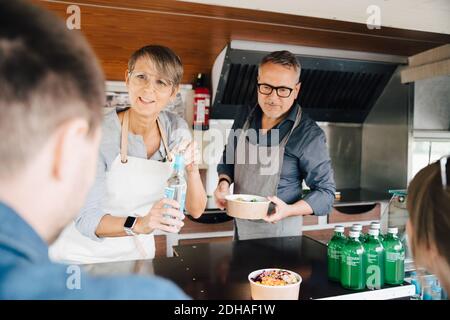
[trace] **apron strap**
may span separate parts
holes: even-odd
[[[121,131],[121,144],[120,148],[121,160],[122,163],[127,163],[127,157],[128,141],[129,121],[129,109],[124,112],[124,114]]]
[[[292,128],[289,133],[287,137],[286,142],[287,144],[287,141],[290,137],[294,130],[297,128],[301,121],[302,115],[302,110],[301,106],[298,106],[298,110],[296,116],[296,118]]]
[[[258,104],[255,104],[255,105],[250,111],[245,122],[244,123],[242,130],[244,131],[249,129],[250,125],[250,123],[255,115],[256,110],[258,106]]]
[[[156,121],[157,121],[157,123],[160,133],[163,144],[166,151],[166,157],[169,162],[172,162],[172,155],[169,149],[167,139],[165,133],[164,127],[158,117]]]
[[[280,153],[279,158],[280,167],[282,166],[284,157],[284,153],[285,147],[294,130],[297,128],[301,121],[302,115],[302,110],[301,106],[298,106],[298,109],[294,123],[291,130],[290,131],[282,141],[280,144],[281,146],[282,153]],[[278,186],[281,176],[281,172],[282,170],[280,169],[277,174],[278,176],[278,182],[273,193],[277,196],[278,196]]]
[[[121,144],[120,148],[121,162],[123,163],[127,163],[128,140],[129,122],[129,109],[124,111],[124,115],[122,124],[121,133]],[[169,149],[167,140],[164,128],[158,117],[156,120],[157,124],[166,153],[166,157],[169,162],[173,161],[172,160],[172,155]]]

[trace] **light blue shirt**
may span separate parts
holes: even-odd
[[[84,235],[95,241],[102,241],[95,233],[95,232],[100,221],[105,214],[102,209],[102,204],[105,200],[106,190],[106,174],[111,168],[112,163],[120,153],[121,124],[115,109],[105,115],[102,126],[102,139],[100,144],[96,178],[93,186],[88,194],[84,205],[75,221],[76,228]],[[173,113],[165,111],[161,111],[159,117],[161,123],[164,128],[168,144],[169,150],[173,150],[182,140],[192,141],[192,137],[186,121],[184,119]],[[147,159],[147,149],[142,136],[136,135],[128,133],[128,155],[130,156]],[[164,161],[166,153],[162,140],[161,140],[159,149],[150,157],[151,160]]]
[[[70,277],[74,274],[67,265],[52,263],[48,257],[48,246],[38,234],[11,208],[1,202],[0,204],[0,300],[16,300],[29,299],[33,300],[68,299],[146,299],[173,300],[190,299],[179,288],[170,281],[157,277],[132,276],[110,277],[92,277],[81,270],[79,286],[73,286]]]

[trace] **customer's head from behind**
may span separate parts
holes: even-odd
[[[131,106],[139,115],[150,117],[156,117],[162,109],[174,100],[179,89],[183,74],[183,69],[181,59],[170,49],[166,47],[157,45],[149,45],[139,49],[132,54],[128,63],[128,68],[125,74],[125,78],[128,89]]]
[[[443,284],[447,292],[450,292],[450,189],[449,185],[450,179],[450,159],[444,164],[446,158],[443,159],[441,167],[441,161],[432,164],[419,171],[410,184],[408,190],[408,200],[407,204],[409,215],[409,220],[407,226],[408,236],[415,262],[418,267],[424,267],[427,271],[436,275]]]
[[[293,105],[299,94],[301,85],[299,81],[300,77],[301,67],[295,55],[288,51],[277,51],[269,54],[263,58],[259,66],[257,82],[258,98],[258,104],[262,109],[266,117],[273,119],[279,119],[286,115]]]
[[[63,22],[51,14],[37,7],[24,2],[16,1],[0,1],[0,200],[13,208],[48,242],[52,242],[77,213],[94,178],[100,137],[100,126],[104,101],[104,85],[103,76],[96,59],[83,37],[76,31],[69,31]]]

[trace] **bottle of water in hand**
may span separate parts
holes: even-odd
[[[186,180],[184,176],[184,158],[182,154],[178,154],[175,156],[174,167],[174,171],[167,181],[167,187],[173,194],[172,199],[176,200],[179,203],[181,212],[184,213],[185,203],[187,188],[187,184]]]

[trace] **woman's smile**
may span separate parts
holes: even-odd
[[[155,103],[156,101],[153,99],[151,99],[143,97],[139,97],[138,99],[140,103],[144,105],[149,106]]]

